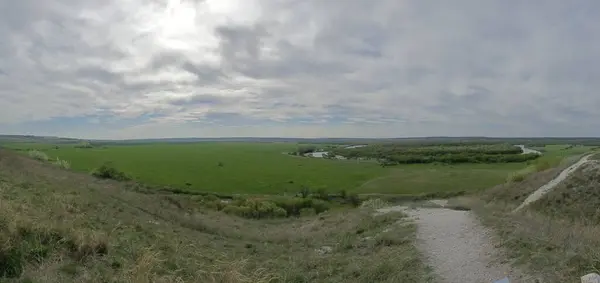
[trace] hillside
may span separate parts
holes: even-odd
[[[99,181],[88,175],[63,170],[0,149],[0,281],[29,282],[420,282],[426,281],[426,269],[421,262],[413,245],[414,229],[413,225],[395,225],[402,215],[394,214],[376,216],[368,209],[333,211],[318,216],[259,221],[239,218],[196,207],[183,196],[164,194],[149,194],[128,190],[126,185],[110,181]]]
[[[531,204],[531,210],[538,211],[555,218],[579,222],[584,224],[595,225],[600,224],[600,163],[592,162],[584,165],[578,170],[568,179],[538,201]]]
[[[580,276],[600,270],[600,227],[599,193],[600,183],[600,165],[595,161],[588,161],[544,196],[517,212],[513,210],[538,188],[550,181],[571,164],[578,160],[577,156],[564,161],[559,167],[532,174],[520,182],[512,182],[489,189],[475,196],[456,201],[473,209],[485,225],[494,229],[497,233],[499,241],[498,246],[504,248],[516,264],[528,270],[532,274],[542,274],[543,278],[539,278],[539,282],[580,282]]]

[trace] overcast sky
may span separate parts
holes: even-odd
[[[215,0],[0,0],[0,133],[48,135],[93,138],[204,137],[231,136],[340,137],[480,136],[600,136],[600,0],[554,0],[534,1],[512,0]]]

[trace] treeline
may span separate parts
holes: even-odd
[[[420,147],[406,146],[399,144],[376,144],[358,148],[339,148],[331,149],[333,153],[347,157],[385,158],[394,155],[417,155],[432,156],[452,154],[481,154],[492,155],[515,154],[523,153],[521,149],[515,146],[506,144],[486,145],[459,145],[437,146],[422,146]]]
[[[389,156],[385,158],[380,158],[379,160],[382,165],[387,166],[399,164],[414,164],[437,163],[457,164],[458,163],[516,163],[523,162],[535,159],[540,156],[537,154],[511,154],[501,155],[479,154],[469,154],[463,153],[461,154],[451,154],[431,156],[415,155],[401,155]]]
[[[538,158],[538,154],[523,154],[521,149],[510,144],[480,145],[432,146],[425,146],[417,147],[394,144],[378,144],[357,148],[337,148],[332,151],[336,155],[341,155],[347,158],[360,158],[375,159],[379,160],[382,165],[432,163],[438,162],[443,163],[503,163],[522,162]]]

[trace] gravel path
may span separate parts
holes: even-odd
[[[588,162],[591,155],[588,155],[583,157],[576,163],[572,165],[564,170],[556,177],[552,180],[535,191],[535,192],[528,196],[522,204],[514,210],[515,212],[520,210],[531,203],[536,201],[549,192],[560,183],[566,179],[570,175],[580,167]]]
[[[469,211],[458,211],[445,208],[446,202],[441,200],[430,201],[442,208],[421,208],[413,209],[403,206],[396,206],[379,209],[377,213],[385,213],[393,211],[403,211],[412,217],[417,225],[417,246],[426,259],[429,266],[433,268],[435,275],[441,283],[455,283],[459,282],[472,283],[492,283],[503,278],[508,277],[511,283],[534,282],[526,277],[518,270],[510,266],[506,261],[502,261],[503,257],[494,247],[492,233],[488,228],[483,227],[475,216]],[[581,166],[589,161],[590,155],[584,157],[576,163],[563,171],[555,178],[537,190],[525,200],[517,210],[537,200],[556,186]]]
[[[524,282],[519,272],[506,263],[499,260],[501,256],[495,249],[492,241],[490,232],[480,224],[470,211],[459,211],[441,208],[426,208],[410,209],[400,206],[378,210],[381,214],[390,211],[404,211],[412,217],[417,224],[417,247],[425,257],[429,266],[433,267],[434,272],[439,281],[445,283],[455,283],[459,282],[472,283],[491,283],[509,276],[511,283],[518,282]]]

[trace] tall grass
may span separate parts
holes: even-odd
[[[49,159],[48,155],[45,153],[41,151],[36,150],[32,150],[28,152],[29,157],[30,157],[37,160],[47,162]]]
[[[55,161],[51,162],[55,165],[63,169],[70,169],[71,167],[71,163],[66,160],[62,160],[57,157]]]

